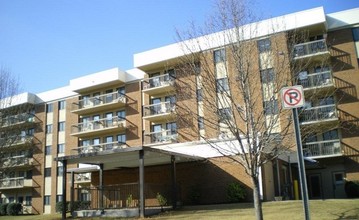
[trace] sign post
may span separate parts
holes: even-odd
[[[297,148],[298,162],[300,182],[302,199],[303,201],[303,206],[306,220],[310,220],[308,197],[306,177],[304,159],[301,138],[297,108],[302,107],[305,103],[304,99],[303,86],[293,86],[291,87],[286,87],[282,88],[281,93],[282,104],[283,108],[288,109],[292,109],[293,114],[294,126],[296,140]]]

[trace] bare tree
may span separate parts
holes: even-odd
[[[250,4],[244,0],[219,0],[215,6],[216,11],[203,28],[193,25],[188,32],[177,32],[178,38],[184,54],[177,68],[176,76],[177,98],[180,104],[177,104],[178,125],[182,128],[180,132],[187,133],[182,136],[200,137],[226,158],[243,167],[251,179],[253,186],[253,197],[256,215],[256,219],[263,219],[259,182],[260,168],[266,163],[276,158],[281,154],[289,151],[295,144],[291,112],[282,108],[280,101],[280,90],[285,86],[300,84],[298,74],[310,64],[310,60],[293,61],[296,51],[292,47],[308,37],[302,30],[284,31],[284,24],[279,21],[275,23],[256,22],[260,20],[254,14]],[[304,136],[313,133],[313,129],[304,133]]]

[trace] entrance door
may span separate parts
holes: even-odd
[[[319,174],[313,174],[308,176],[308,184],[309,198],[312,199],[322,199],[322,192],[321,179],[321,175]]]
[[[333,172],[333,180],[334,194],[334,198],[346,198],[345,187],[345,176],[344,172]]]

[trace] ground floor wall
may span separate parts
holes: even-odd
[[[252,201],[252,191],[251,182],[249,177],[241,166],[232,162],[225,158],[218,158],[205,161],[188,162],[184,163],[180,161],[176,163],[177,201],[184,205],[197,204],[206,204],[225,203],[229,202],[226,191],[229,185],[234,182],[239,183],[246,191],[246,196],[245,201]],[[145,167],[145,185],[152,186],[152,199],[146,196],[146,206],[152,203],[157,198],[153,198],[156,194],[156,190],[160,191],[166,188],[165,194],[168,200],[171,200],[172,179],[171,164],[166,165]],[[123,168],[121,169],[104,171],[103,178],[103,184],[106,186],[129,183],[137,183],[139,179],[138,168]],[[93,186],[98,186],[99,182],[99,172],[94,172],[91,178]]]

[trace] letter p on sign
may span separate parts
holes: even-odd
[[[303,106],[305,102],[304,98],[303,87],[301,86],[292,86],[290,87],[285,87],[281,89],[282,107],[286,109],[298,108]]]

